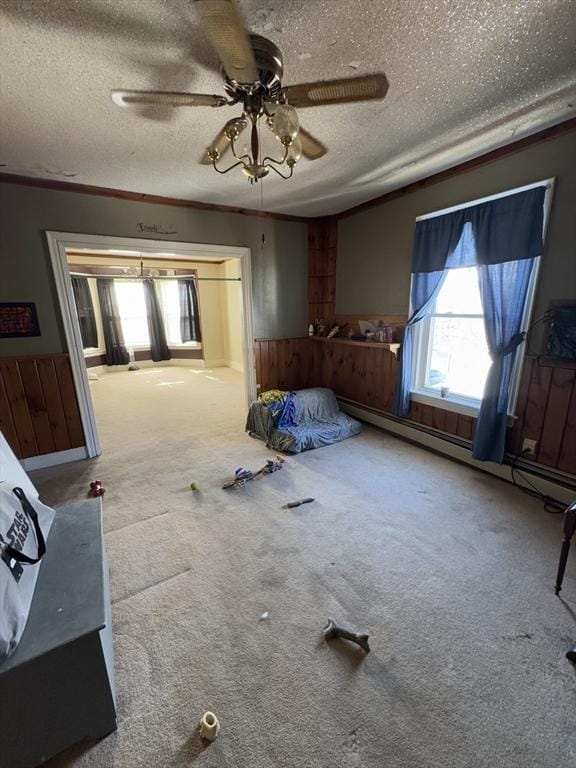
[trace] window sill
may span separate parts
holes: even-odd
[[[168,342],[168,347],[171,349],[202,349],[202,344],[198,342],[184,343],[175,344]]]
[[[435,396],[427,393],[417,392],[411,392],[410,397],[412,401],[436,407],[448,411],[470,416],[477,417],[479,412],[479,406],[472,405],[462,400],[451,398],[444,398],[440,396]]]

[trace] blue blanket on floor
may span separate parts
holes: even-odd
[[[295,453],[332,444],[357,434],[361,431],[361,423],[340,411],[334,393],[328,388],[314,388],[290,393],[277,393],[285,396],[281,409],[276,392],[270,397],[265,393],[249,407],[246,429],[250,434],[264,440],[269,448],[282,452]]]

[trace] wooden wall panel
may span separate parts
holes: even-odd
[[[0,427],[17,458],[25,458],[83,446],[85,441],[69,359],[67,355],[21,358],[5,358],[0,360]]]
[[[308,227],[309,232],[308,243],[308,272],[309,276],[308,293],[308,316],[309,322],[313,323],[322,318],[329,324],[334,321],[335,313],[336,269],[337,245],[337,220],[333,216],[324,219],[311,222]]]
[[[379,411],[391,413],[398,363],[394,354],[382,345],[353,342],[343,339],[296,338],[292,339],[258,340],[255,344],[257,377],[261,392],[269,388],[295,389],[314,386],[330,387],[338,396]],[[516,420],[508,435],[507,450],[514,455],[520,453],[525,437],[537,441],[536,461],[545,466],[576,475],[576,368],[526,358],[520,384]],[[473,441],[476,425],[475,417],[412,401],[407,420],[467,441]]]
[[[257,339],[254,344],[256,375],[259,394],[270,389],[297,390],[311,386],[316,375],[310,353],[312,348],[307,337],[297,338],[269,339]]]

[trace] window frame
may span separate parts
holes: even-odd
[[[426,372],[429,368],[431,349],[432,316],[459,317],[480,317],[476,313],[469,315],[454,313],[433,313],[428,315],[414,326],[411,382],[413,383],[409,396],[412,401],[430,405],[465,415],[477,416],[483,400],[450,393],[446,396],[423,386]],[[530,189],[542,186],[546,188],[544,203],[543,228],[543,241],[545,245],[555,178],[551,178],[455,206],[419,216],[415,222],[445,214],[518,193]],[[519,345],[514,357],[508,411],[509,418],[515,419],[521,377],[526,350],[526,343]],[[530,325],[534,307],[536,290],[542,257],[537,257],[527,293],[520,331],[526,332]]]

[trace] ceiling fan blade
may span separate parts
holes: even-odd
[[[254,83],[259,77],[252,47],[243,20],[233,0],[196,0],[197,6],[204,31],[215,49],[228,76],[237,83],[244,84]]]
[[[384,98],[388,89],[388,82],[386,76],[382,73],[374,73],[356,77],[291,85],[283,89],[289,104],[297,108],[371,100]]]
[[[200,160],[200,164],[207,165],[212,165],[213,163],[208,154],[208,150],[214,150],[218,152],[219,157],[221,157],[231,148],[231,140],[226,134],[228,127],[231,123],[236,122],[239,127],[238,138],[246,126],[246,122],[242,128],[238,118],[234,118],[227,122],[213,140],[203,154]]]
[[[218,95],[202,94],[196,94],[181,92],[149,91],[131,91],[115,90],[111,92],[112,101],[119,106],[124,107],[130,107],[136,105],[152,105],[173,107],[188,106],[221,106],[227,103],[226,98]]]
[[[320,141],[300,126],[299,133],[298,135],[301,141],[302,147],[302,154],[310,160],[314,160],[318,159],[326,154],[328,150]]]

